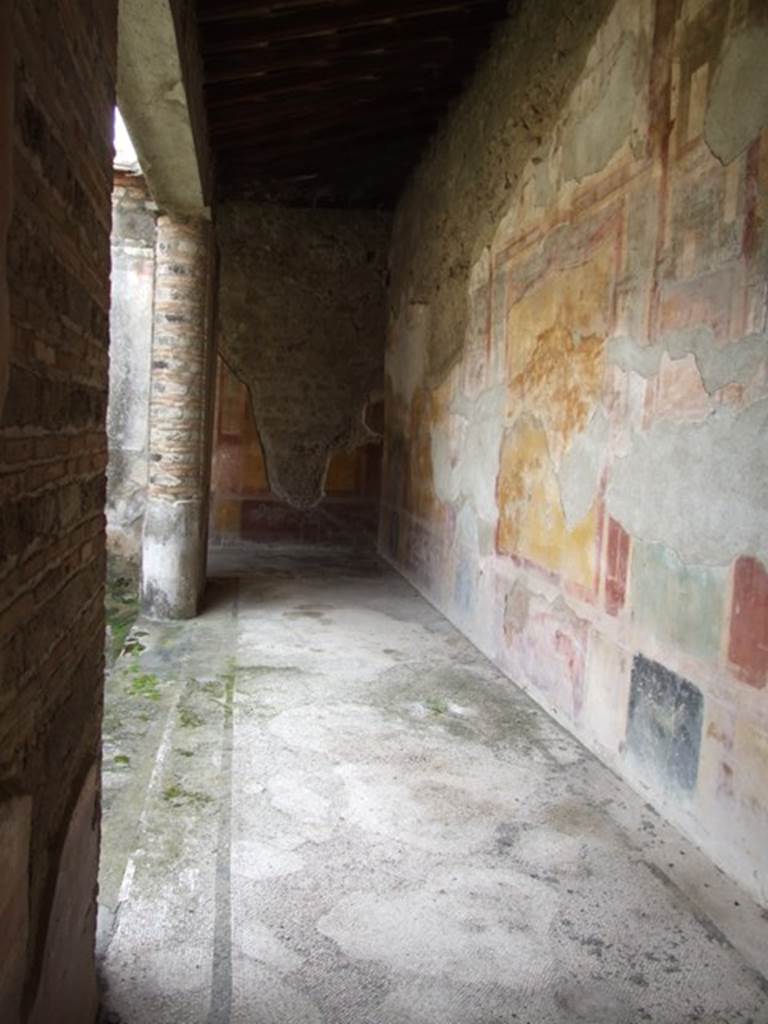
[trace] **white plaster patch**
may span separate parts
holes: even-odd
[[[492,840],[492,822],[515,814],[518,801],[530,796],[536,785],[525,765],[504,763],[482,748],[462,748],[456,743],[455,754],[448,759],[422,751],[418,761],[387,762],[379,765],[346,764],[335,769],[347,786],[346,818],[368,832],[387,837],[425,850],[463,852],[479,848]]]
[[[730,383],[748,384],[768,357],[768,335],[753,334],[724,346],[718,343],[711,328],[703,326],[668,332],[658,346],[640,346],[628,337],[615,338],[608,343],[608,361],[627,372],[631,371],[647,379],[659,374],[662,358],[665,354],[676,361],[693,355],[705,389],[710,395]]]
[[[436,495],[443,501],[452,503],[462,497],[468,501],[478,516],[493,523],[497,516],[496,486],[501,440],[504,428],[504,411],[506,400],[505,386],[498,386],[485,391],[474,401],[461,397],[455,398],[448,422],[433,430],[431,442],[432,468]]]
[[[568,527],[572,529],[587,515],[597,495],[600,473],[609,436],[609,423],[602,410],[598,409],[591,418],[585,430],[574,438],[568,450],[562,458],[558,475],[562,506]]]
[[[469,983],[519,986],[523,982],[534,989],[544,985],[554,970],[553,950],[547,935],[556,910],[557,897],[551,888],[525,874],[510,871],[466,869],[463,865],[462,870],[437,872],[425,887],[398,894],[356,894],[341,900],[334,909],[317,923],[318,931],[334,940],[350,957],[381,962],[396,970],[434,976],[442,976]]]
[[[386,356],[386,373],[396,396],[402,399],[409,405],[415,392],[423,381],[426,365],[427,342],[430,319],[430,310],[427,304],[410,302],[403,310],[393,326],[391,333],[391,339]]]
[[[231,850],[232,874],[255,881],[284,876],[302,870],[304,863],[301,855],[291,850],[282,849],[275,845],[261,841],[240,838],[233,840]]]
[[[466,436],[467,424],[465,418],[450,414],[446,421],[434,426],[430,438],[433,480],[435,495],[441,502],[452,504],[458,499],[461,492],[461,455]]]
[[[281,980],[273,969],[246,956],[233,956],[231,1024],[253,1024],[256,1020],[270,1024],[327,1024],[317,1007],[309,998],[292,986]]]
[[[339,759],[349,758],[357,751],[365,750],[366,756],[387,759],[394,751],[423,750],[420,737],[410,732],[406,725],[369,706],[346,703],[337,703],[318,708],[313,705],[289,709],[274,718],[269,726],[269,731],[291,746],[326,754]]]
[[[322,841],[330,836],[333,826],[333,819],[330,801],[313,789],[311,785],[312,777],[311,773],[299,771],[292,771],[273,776],[269,781],[268,786],[272,807],[289,816],[305,836],[315,842]]]
[[[732,35],[725,41],[710,93],[704,128],[705,139],[710,148],[722,163],[729,163],[745,149],[768,123],[768,75],[766,71],[766,55],[768,51],[768,25],[754,25]]]
[[[674,549],[681,560],[690,564],[727,565],[737,556],[748,552],[768,561],[768,403],[765,399],[738,413],[723,406],[702,422],[679,424],[660,421],[644,434],[635,434],[628,456],[615,460],[606,495],[607,510],[631,535],[650,543],[662,543]]]
[[[237,933],[238,937],[237,945],[240,951],[247,956],[273,967],[280,971],[288,972],[299,969],[304,962],[303,958],[292,952],[287,945],[279,940],[272,930],[248,913],[242,915],[238,923]]]

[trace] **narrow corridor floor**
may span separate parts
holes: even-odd
[[[190,623],[140,623],[107,684],[99,950],[107,1022],[126,1024],[638,1024],[766,1024],[768,989],[749,950],[768,950],[768,922],[748,899],[489,663],[402,579],[369,556],[305,552],[300,558],[276,550],[253,559],[247,575],[239,579],[223,554],[204,615]],[[715,922],[710,907],[732,908]]]

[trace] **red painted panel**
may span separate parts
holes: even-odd
[[[610,518],[609,522],[607,544],[607,560],[605,590],[605,602],[607,612],[612,615],[617,615],[624,605],[626,593],[627,572],[628,568],[630,537],[616,520]]]
[[[740,679],[750,685],[763,688],[768,680],[768,572],[760,561],[752,557],[744,556],[735,562],[730,630],[729,659]]]

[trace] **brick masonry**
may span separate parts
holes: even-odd
[[[210,225],[205,220],[161,215],[157,222],[154,311],[149,416],[149,472],[142,552],[142,599],[146,613],[161,619],[194,616],[204,584],[212,402],[208,398],[213,387],[211,329],[212,235]]]
[[[15,854],[24,874],[8,876],[0,863],[3,888],[28,884],[23,921],[7,931],[6,906],[0,903],[0,934],[23,947],[19,958],[5,946],[16,969],[2,976],[3,1022],[16,1020],[19,999],[31,1020],[54,1020],[63,1012],[85,1022],[94,1018],[96,999],[92,944],[95,921],[95,860],[97,849],[98,772],[104,633],[103,609],[110,209],[116,20],[115,0],[26,0],[15,5],[13,28],[15,82],[13,214],[8,249],[11,336],[9,388],[0,417],[0,803],[10,814],[29,814],[28,848]],[[91,865],[56,904],[55,894],[61,865],[72,861]],[[67,976],[53,970],[50,952],[61,945],[64,927],[72,955]],[[10,140],[4,135],[0,147],[4,152]]]

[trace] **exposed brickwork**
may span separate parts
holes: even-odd
[[[98,761],[103,667],[104,516],[106,449],[105,431],[108,349],[111,146],[117,0],[25,0],[14,7],[15,84],[14,214],[9,237],[8,272],[12,334],[9,390],[0,421],[0,795],[13,791],[32,797],[31,843],[29,853],[29,932],[24,971],[24,1003],[32,1007],[51,933],[49,918],[67,826],[88,773]],[[95,993],[91,958],[71,965],[70,983],[80,988],[80,1012],[92,1013]],[[85,890],[71,893],[77,926],[93,930],[93,878]]]
[[[209,266],[209,228],[205,222],[162,216],[158,219],[155,306],[150,413],[150,455],[149,494],[153,497],[175,501],[200,499],[203,475],[201,470],[205,446],[205,401],[208,353],[207,348],[207,278]]]
[[[213,272],[210,224],[202,220],[164,215],[158,219],[155,270],[155,295],[150,398],[149,476],[142,548],[142,597],[145,613],[158,618],[184,618],[194,615],[204,586],[205,576],[212,400],[212,292]]]

